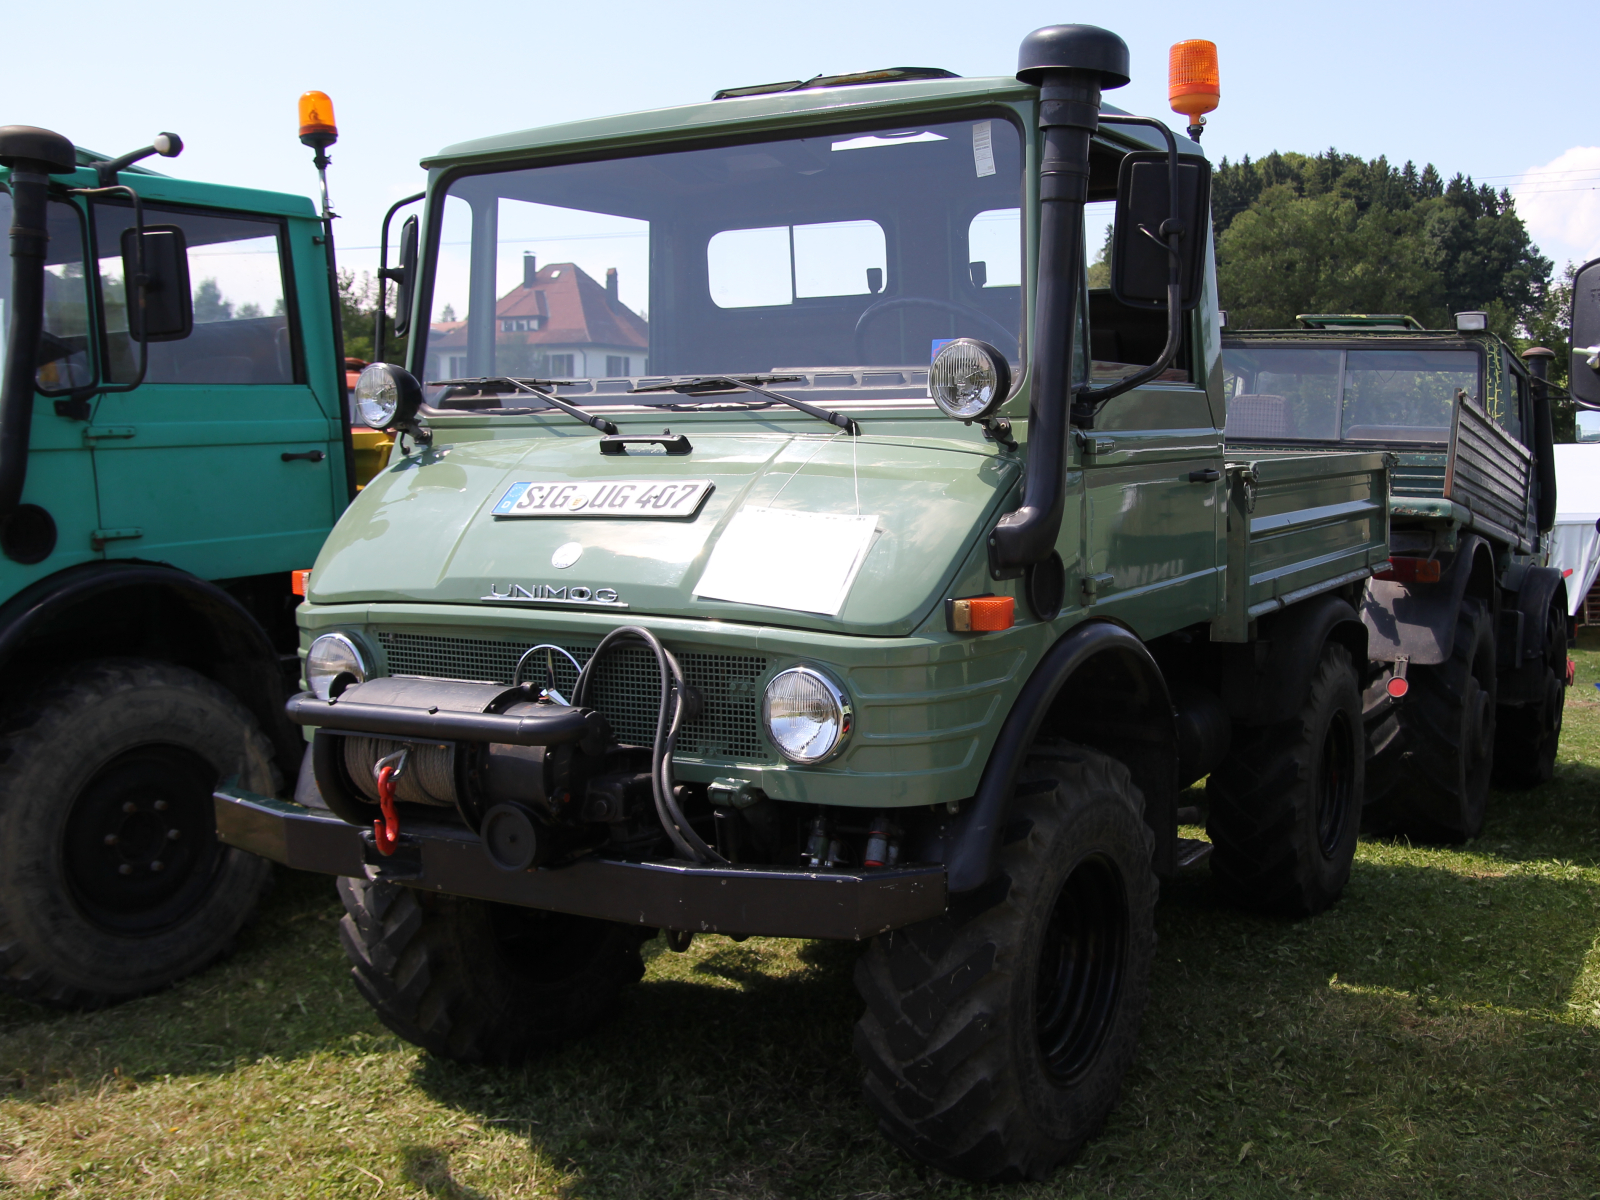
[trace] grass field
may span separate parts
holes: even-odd
[[[341,910],[327,879],[287,874],[232,959],[163,993],[98,1014],[64,1016],[0,1000],[0,1192],[19,1197],[702,1197],[1211,1196],[1600,1197],[1600,637],[1582,643],[1556,781],[1532,793],[1495,795],[1485,836],[1453,851],[1364,840],[1346,897],[1328,913],[1300,924],[1245,916],[1217,905],[1203,869],[1167,887],[1158,916],[1160,950],[1139,1059],[1110,1123],[1079,1162],[1043,1185],[984,1190],[911,1165],[883,1143],[859,1097],[849,1037],[858,1006],[849,978],[855,949],[836,944],[704,938],[680,956],[652,944],[648,974],[594,1034],[519,1072],[469,1068],[431,1059],[386,1033],[352,989],[334,931]]]

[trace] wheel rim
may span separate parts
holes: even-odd
[[[122,753],[99,770],[74,800],[68,814],[63,845],[65,877],[82,913],[95,923],[118,934],[155,935],[186,917],[210,888],[224,849],[216,840],[212,798],[217,773],[203,758],[179,746],[144,746]]]
[[[1079,863],[1064,883],[1054,905],[1041,950],[1035,1007],[1037,1037],[1047,1074],[1059,1084],[1070,1084],[1082,1075],[1093,1062],[1117,1016],[1126,960],[1129,922],[1126,892],[1120,872],[1109,859],[1095,854]]]
[[[1353,782],[1351,767],[1352,733],[1347,713],[1338,710],[1330,722],[1324,736],[1317,780],[1317,810],[1319,847],[1323,856],[1330,859],[1335,856],[1343,839],[1346,820],[1351,807]]]

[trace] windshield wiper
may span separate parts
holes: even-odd
[[[429,382],[428,386],[455,387],[475,387],[482,391],[497,393],[506,389],[492,387],[496,384],[508,384],[516,390],[534,395],[561,411],[608,435],[615,435],[619,430],[611,421],[587,412],[579,407],[561,399],[546,389],[571,383],[564,380],[534,379],[522,379],[510,377],[481,377],[469,379],[453,379]]]
[[[808,415],[825,421],[855,436],[859,436],[860,430],[857,422],[836,412],[814,406],[786,395],[766,389],[758,384],[801,380],[804,376],[780,376],[755,374],[738,376],[702,376],[674,382],[648,385],[631,389],[631,393],[670,391],[691,395],[742,390],[788,405]]]

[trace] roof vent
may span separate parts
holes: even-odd
[[[722,89],[714,95],[713,100],[718,100],[805,90],[914,80],[960,78],[954,73],[944,69],[920,67],[895,67],[863,72],[827,76],[819,75],[804,81],[791,81]]]

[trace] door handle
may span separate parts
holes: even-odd
[[[1218,481],[1221,477],[1221,472],[1215,469],[1207,469],[1188,472],[1187,478],[1189,482],[1202,482],[1209,483]]]
[[[284,462],[289,462],[297,460],[304,460],[315,463],[321,462],[327,457],[325,451],[318,449],[299,452],[283,452],[280,459]]]

